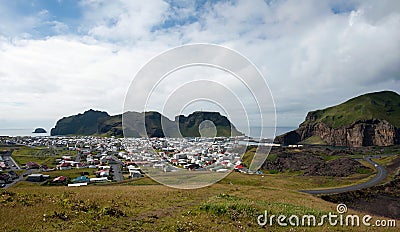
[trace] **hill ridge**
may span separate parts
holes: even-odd
[[[243,134],[237,130],[235,126],[231,123],[227,117],[222,115],[218,112],[202,111],[197,111],[192,113],[187,116],[181,115],[176,116],[174,122],[160,113],[155,111],[143,112],[128,111],[120,114],[110,116],[107,112],[94,110],[90,109],[82,113],[61,118],[51,130],[51,136],[62,135],[91,135],[114,136],[124,136],[124,132],[127,137],[166,137],[200,137],[198,128],[201,122],[205,120],[210,120],[215,124],[217,131],[217,136],[229,137]],[[124,124],[125,128],[123,128],[122,120],[126,120]]]
[[[298,129],[277,137],[274,141],[285,144],[290,144],[305,143],[355,147],[376,145],[379,146],[387,146],[400,143],[400,95],[392,91],[381,91],[379,92],[367,93],[350,99],[340,104],[323,109],[308,112],[305,121],[300,124]]]

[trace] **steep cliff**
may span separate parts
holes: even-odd
[[[300,124],[298,129],[277,137],[274,141],[284,144],[309,143],[316,143],[337,146],[359,147],[360,146],[387,146],[400,143],[400,96],[396,93],[387,91],[372,93],[359,96],[339,105],[320,110],[314,111],[308,113],[304,122]]]
[[[164,131],[168,130],[164,127],[170,127],[173,123],[173,122],[161,114],[157,112],[144,112],[142,113],[130,111],[131,112],[126,112],[122,115],[117,115],[110,118],[101,122],[98,128],[99,132],[103,134],[106,133],[110,135],[117,136],[124,136],[124,132],[127,137],[165,137]],[[125,121],[124,130],[122,123],[123,119]]]
[[[211,121],[215,126],[217,136],[224,136],[228,137],[238,135],[242,135],[228,119],[217,112],[194,112],[186,117],[182,115],[176,117],[174,122],[157,112],[125,112],[122,116],[121,114],[112,116],[105,112],[90,110],[85,113],[62,118],[58,121],[55,127],[51,131],[51,135],[89,135],[122,136],[133,137],[181,137],[200,137],[199,127],[202,122],[206,120]],[[123,129],[123,119],[125,123]]]
[[[91,135],[97,133],[97,126],[100,121],[110,117],[108,113],[94,110],[90,109],[90,110],[86,111],[82,114],[75,115],[67,117],[61,118],[63,119],[58,120],[55,127],[51,129],[51,136],[60,135]]]
[[[244,135],[237,130],[233,124],[229,121],[227,117],[223,116],[217,112],[202,112],[198,111],[194,112],[186,117],[182,115],[180,115],[175,118],[175,122],[179,124],[180,131],[184,137],[200,137],[199,128],[201,123],[206,120],[211,121],[215,127],[216,131],[216,136],[223,136],[228,137],[233,136]]]

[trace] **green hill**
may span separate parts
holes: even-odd
[[[388,146],[400,143],[400,95],[391,91],[384,91],[365,94],[351,99],[341,104],[320,110],[312,111],[308,113],[304,122],[300,124],[299,128],[295,130],[275,138],[276,142],[284,144],[295,144],[299,143],[308,144],[323,144],[327,145],[356,147],[361,146]]]
[[[322,122],[331,127],[336,128],[350,124],[355,121],[371,119],[380,119],[388,121],[391,124],[400,128],[400,95],[391,91],[384,91],[380,92],[377,92],[365,94],[351,99],[341,104],[321,110],[311,111],[307,117],[316,122]]]

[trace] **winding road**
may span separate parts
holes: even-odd
[[[351,191],[353,191],[365,188],[374,186],[378,184],[383,181],[386,177],[387,173],[386,169],[377,163],[373,161],[372,162],[372,158],[376,158],[376,156],[369,156],[364,158],[364,161],[365,160],[374,166],[377,171],[375,177],[371,179],[366,182],[355,185],[337,188],[327,189],[305,190],[300,190],[300,192],[302,192],[315,195],[322,194],[328,194],[341,193]]]

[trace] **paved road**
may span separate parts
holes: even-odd
[[[378,184],[383,181],[386,177],[387,176],[387,172],[384,167],[383,167],[377,163],[371,160],[372,158],[376,158],[376,156],[370,156],[363,159],[370,163],[377,169],[377,173],[375,177],[368,181],[360,184],[345,187],[328,189],[312,190],[301,190],[301,192],[317,195],[320,194],[329,194],[340,193],[357,190],[373,186]]]
[[[80,162],[81,156],[80,158],[81,154],[79,150],[75,159],[75,162]]]
[[[110,164],[113,170],[113,179],[118,182],[123,180],[123,176],[121,168],[121,165],[124,163],[116,157],[115,156],[111,156],[111,159],[114,161],[113,164]]]
[[[118,182],[123,180],[123,176],[121,170],[121,165],[119,164],[111,164],[110,166],[112,167],[113,171],[113,179]]]
[[[3,161],[9,166],[10,170],[14,170],[21,169],[19,166],[12,157],[12,154],[14,150],[12,148],[7,154],[3,154],[2,157]]]
[[[22,169],[20,167],[10,155],[9,159],[12,163],[11,167],[13,168],[11,168],[12,170],[17,169]]]
[[[24,173],[25,174],[26,172],[26,175],[31,175],[29,174],[35,173],[33,172],[37,170],[33,169],[35,170],[29,169],[31,170],[27,170],[20,175],[19,176],[17,179],[13,180],[13,182],[6,184],[5,188],[4,186],[5,189],[10,187],[17,183],[18,182],[24,179],[25,179]]]

